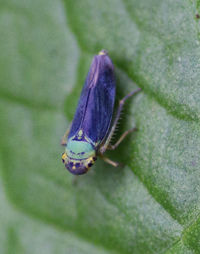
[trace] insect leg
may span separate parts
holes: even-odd
[[[71,123],[69,127],[62,138],[61,143],[62,146],[66,146],[67,142],[67,138],[71,127]]]
[[[100,155],[101,158],[107,163],[115,167],[118,167],[119,165],[119,163],[111,160],[108,158],[104,156]]]
[[[140,91],[141,91],[141,88],[139,88],[135,90],[128,94],[122,99],[120,100],[119,105],[117,112],[116,117],[114,121],[113,125],[109,134],[105,143],[100,149],[100,153],[103,154],[107,149],[111,140],[112,136],[114,132],[118,121],[120,117],[121,112],[123,108],[124,104],[126,100]],[[119,143],[117,142],[118,143],[117,146],[119,145],[124,138],[129,132],[128,130],[128,133],[124,136],[119,139],[121,139]]]
[[[118,140],[114,145],[109,144],[107,148],[109,150],[113,150],[117,148],[118,146],[124,139],[128,134],[132,132],[137,131],[137,128],[135,127],[131,129],[124,132]]]

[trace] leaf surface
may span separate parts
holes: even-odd
[[[54,253],[137,254],[191,254],[200,252],[199,236],[200,232],[200,172],[199,168],[200,140],[200,128],[199,49],[199,20],[195,17],[199,9],[198,1],[170,0],[165,1],[151,0],[80,1],[76,0],[56,1],[43,1],[1,0],[0,31],[1,35],[0,44],[0,168],[1,175],[0,188],[1,209],[0,214],[0,253],[25,253]],[[109,157],[124,164],[123,168],[113,168],[99,159],[94,167],[87,175],[81,176],[74,182],[74,178],[64,168],[61,162],[61,153],[60,140],[72,119],[83,83],[93,56],[103,48],[107,50],[116,67],[117,87],[117,101],[138,86],[142,88],[142,92],[127,102],[117,135],[134,126],[138,128],[138,132],[129,136],[116,151],[107,153]]]

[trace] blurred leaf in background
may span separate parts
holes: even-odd
[[[0,253],[31,254],[81,253],[112,254],[191,254],[200,252],[200,124],[200,87],[200,49],[199,36],[200,22],[196,15],[200,10],[199,2],[186,0],[123,0],[100,0],[92,1],[64,0],[33,0],[0,0],[0,129]],[[120,132],[136,125],[139,131],[131,136],[114,152],[108,155],[126,165],[122,168],[113,168],[99,160],[89,173],[78,178],[77,182],[73,185],[73,176],[67,172],[61,162],[61,153],[60,140],[73,116],[83,83],[93,56],[102,48],[107,50],[116,67],[117,85],[117,100],[138,86],[144,91],[130,100],[121,121]]]

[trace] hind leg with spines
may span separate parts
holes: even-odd
[[[119,105],[115,119],[113,125],[105,143],[104,143],[100,149],[100,153],[102,154],[108,149],[112,149],[112,150],[116,148],[124,139],[128,134],[136,130],[136,128],[131,128],[133,129],[128,130],[122,134],[122,135],[116,143],[117,144],[111,145],[110,146],[110,142],[112,137],[114,133],[122,111],[124,105],[127,99],[134,95],[140,91],[141,91],[141,88],[138,88],[127,95],[122,99],[120,100]]]
[[[103,156],[106,150],[114,150],[124,139],[128,134],[137,130],[135,127],[131,129],[124,132],[119,139],[114,145],[111,145],[110,142],[114,133],[122,111],[124,104],[126,100],[140,91],[141,91],[141,88],[138,88],[127,95],[122,99],[120,100],[119,105],[115,119],[113,125],[105,143],[101,146],[100,151],[101,158],[106,162],[116,167],[119,166],[119,163],[111,160],[108,158]]]

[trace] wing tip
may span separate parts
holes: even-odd
[[[108,55],[108,52],[106,50],[102,49],[98,54],[99,55]]]

